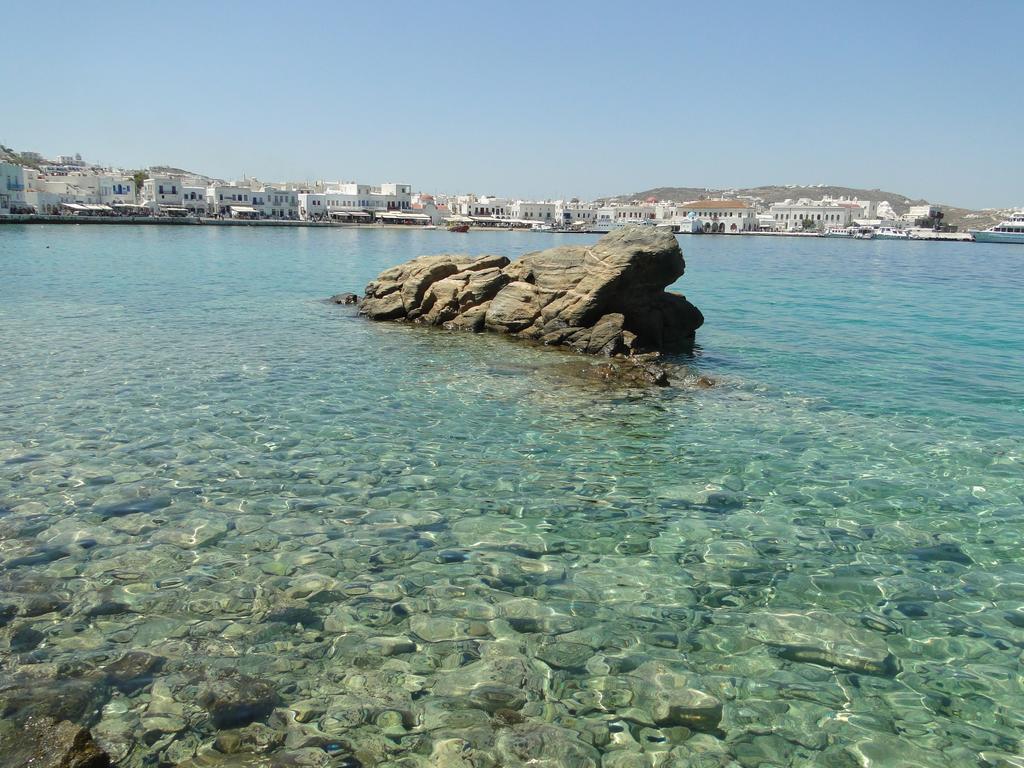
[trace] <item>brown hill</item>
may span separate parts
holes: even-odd
[[[846,197],[878,202],[888,201],[898,215],[906,213],[910,206],[926,204],[928,200],[910,198],[900,193],[878,189],[867,189],[830,185],[797,186],[791,185],[765,185],[756,187],[724,189],[687,187],[659,187],[604,200],[644,200],[652,197],[661,200],[679,202],[722,197],[755,199],[768,205],[788,199],[810,198],[817,199],[827,196],[834,198]],[[988,227],[1004,218],[1004,212],[996,210],[975,210],[939,203],[935,204],[945,213],[945,222],[957,226],[961,229]]]

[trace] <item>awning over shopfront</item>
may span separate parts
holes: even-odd
[[[432,218],[428,214],[416,213],[406,213],[394,211],[377,214],[377,218],[384,220],[405,220],[428,221]]]
[[[113,212],[113,208],[104,204],[67,203],[61,203],[62,207],[75,212],[90,212],[94,213]]]
[[[255,208],[248,206],[230,206],[232,213],[249,214],[257,214],[258,212]]]

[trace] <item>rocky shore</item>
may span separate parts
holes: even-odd
[[[562,246],[525,255],[514,262],[503,256],[485,255],[474,257],[450,254],[420,257],[385,271],[367,286],[363,297],[342,293],[332,298],[337,303],[358,303],[360,312],[373,320],[411,322],[454,330],[491,331],[554,346],[564,346],[582,353],[618,358],[619,363],[607,366],[612,375],[663,385],[668,383],[668,374],[656,361],[661,352],[684,350],[693,344],[696,330],[703,324],[703,314],[682,295],[664,290],[684,274],[686,261],[673,234],[652,228],[631,227],[610,232],[593,245]]]

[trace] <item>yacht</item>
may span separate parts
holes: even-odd
[[[911,238],[907,231],[893,227],[884,227],[884,226],[877,229],[874,235],[875,239],[881,239],[906,240]]]
[[[986,230],[968,230],[976,242],[1024,243],[1024,211],[1013,213],[1010,218],[1001,222],[997,225]]]

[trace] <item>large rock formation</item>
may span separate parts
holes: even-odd
[[[695,332],[703,322],[702,313],[683,296],[663,290],[684,274],[685,264],[679,244],[671,233],[655,229],[638,227],[615,230],[592,245],[563,246],[531,253],[514,262],[499,256],[472,257],[456,255],[423,256],[385,271],[367,286],[359,311],[374,320],[404,320],[456,329],[497,331],[554,345],[567,345],[579,351],[612,356],[685,348],[693,342]]]

